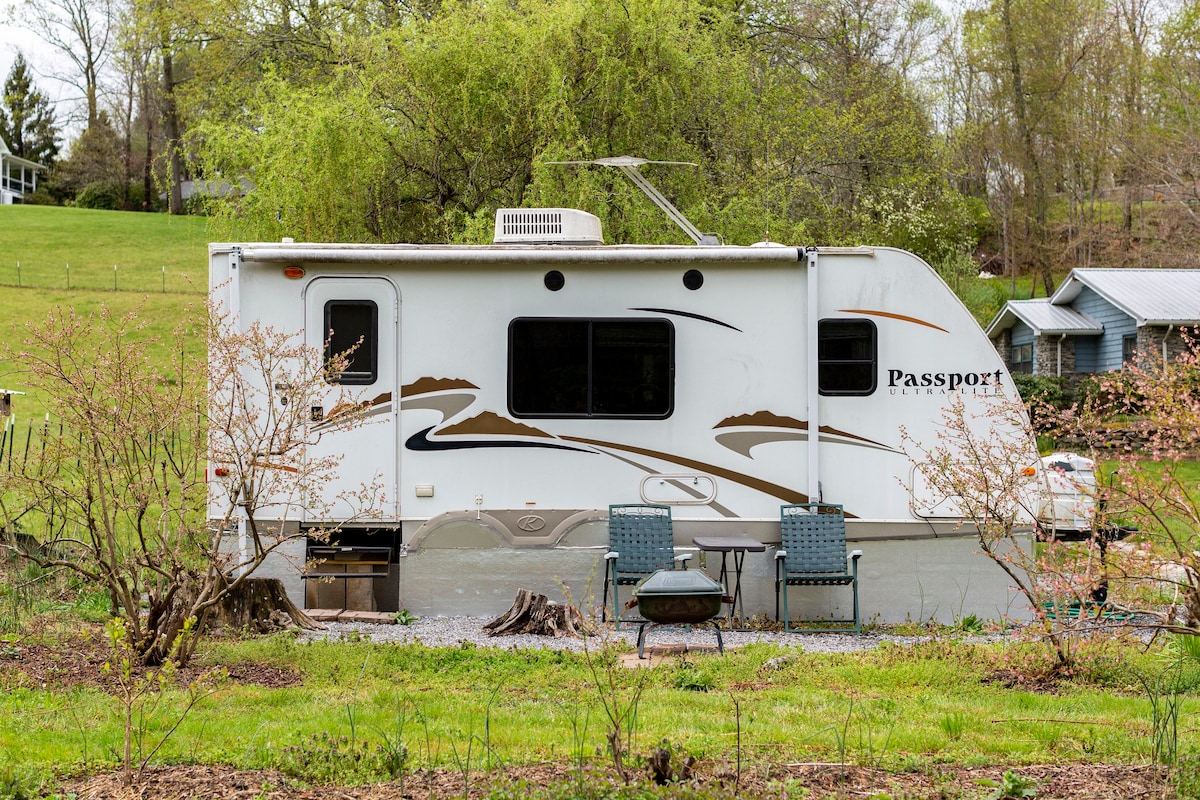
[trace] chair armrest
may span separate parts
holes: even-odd
[[[861,550],[855,550],[849,553],[848,558],[852,560],[857,561],[863,554]]]
[[[678,564],[682,564],[684,569],[687,569],[687,562],[693,557],[694,553],[685,553],[683,554],[678,554],[674,556],[674,561]]]
[[[604,557],[606,561],[609,560],[614,560],[619,558],[619,552],[610,550],[606,553]]]
[[[774,559],[779,560],[787,557],[787,551],[783,549],[778,549],[775,553]]]

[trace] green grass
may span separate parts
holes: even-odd
[[[1040,659],[1044,651],[1033,645],[977,645],[945,641],[914,647],[883,647],[875,652],[829,655],[799,653],[784,670],[764,670],[765,661],[785,651],[774,645],[755,645],[659,667],[650,673],[637,712],[633,753],[644,755],[664,738],[682,753],[710,759],[733,758],[739,737],[738,701],[742,755],[748,762],[833,761],[898,769],[913,762],[1016,765],[1081,760],[1126,763],[1148,758],[1150,703],[1135,689],[1134,669],[1154,669],[1154,660],[1133,647],[1112,656],[1101,686],[1083,679],[1049,692],[1022,691],[982,680],[995,669]],[[376,753],[401,739],[409,750],[409,770],[429,765],[457,769],[468,744],[474,743],[473,768],[554,760],[573,762],[582,752],[588,762],[603,764],[605,726],[597,686],[583,655],[551,651],[334,642],[301,644],[283,635],[257,641],[209,645],[201,660],[209,664],[268,663],[301,671],[303,686],[283,688],[231,685],[200,703],[157,759],[169,763],[218,763],[253,769],[274,768],[321,770],[340,769],[327,753],[342,736]],[[121,748],[120,706],[113,698],[95,690],[56,691],[10,685],[0,700],[0,763],[10,760],[41,773],[112,767]],[[148,720],[150,733],[166,731],[184,698],[174,693],[159,715]],[[705,674],[708,691],[689,690],[678,677],[682,671]],[[374,761],[361,774],[331,776],[338,781],[383,780]],[[617,668],[616,678],[625,693],[645,673]],[[1195,731],[1181,734],[1181,752],[1198,744]]]
[[[203,217],[137,213],[26,205],[0,206],[0,286],[69,289],[111,290],[116,289],[140,293],[165,292],[203,293],[207,291],[207,246],[209,239],[208,220]]]
[[[183,321],[199,319],[207,286],[208,221],[204,218],[21,205],[0,207],[0,314],[0,389],[30,391],[22,377],[24,371],[19,353],[25,348],[25,324],[41,322],[57,307],[91,315],[104,306],[121,315],[136,311],[148,337],[164,337]],[[25,421],[45,414],[46,401],[35,393],[15,399],[17,416]],[[196,338],[192,355],[203,355],[203,342]],[[165,361],[168,354],[162,345],[150,349]],[[70,264],[71,289],[66,289],[66,264]],[[113,291],[113,264],[117,265],[117,291]]]

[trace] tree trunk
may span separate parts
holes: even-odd
[[[174,215],[184,214],[182,192],[182,168],[180,132],[177,103],[174,94],[175,83],[172,58],[169,43],[164,41],[162,58],[163,86],[163,119],[168,159],[168,213]]]
[[[491,636],[525,634],[550,635],[559,638],[566,636],[578,638],[592,631],[576,607],[551,602],[545,595],[537,594],[520,587],[511,608],[499,617],[483,626]]]
[[[209,615],[208,626],[264,633],[295,626],[308,630],[314,630],[322,628],[290,600],[280,580],[275,578],[249,578],[222,599]]]

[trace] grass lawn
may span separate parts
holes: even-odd
[[[1109,642],[1082,645],[1074,678],[1046,684],[1046,651],[1038,644],[974,644],[951,637],[851,654],[809,654],[802,646],[752,645],[725,654],[691,655],[648,671],[615,666],[614,652],[574,653],[546,650],[375,644],[365,641],[301,643],[290,633],[263,638],[209,643],[198,656],[200,664],[245,676],[268,667],[295,680],[276,687],[234,678],[196,705],[153,758],[156,763],[228,765],[247,770],[276,770],[306,784],[351,785],[393,780],[398,772],[428,768],[466,774],[514,766],[554,763],[609,770],[604,705],[637,708],[625,733],[630,737],[629,763],[644,772],[645,757],[658,746],[705,763],[738,764],[761,775],[773,764],[819,763],[864,765],[898,774],[949,767],[999,765],[1019,771],[1023,766],[1072,762],[1135,764],[1151,761],[1153,711],[1138,676],[1159,674],[1165,665],[1161,653]],[[30,643],[10,636],[0,642],[0,764],[18,764],[28,785],[52,783],[52,775],[116,770],[124,744],[124,706],[117,691],[101,691],[98,664],[79,682],[77,665],[64,655],[57,678],[22,673],[21,649]],[[148,752],[182,715],[186,693],[173,689],[161,697],[145,696],[131,703],[135,755]],[[1195,749],[1195,726],[1180,719],[1180,751]]]
[[[27,205],[0,206],[0,286],[106,290],[114,289],[140,293],[159,292],[203,293],[207,291],[207,247],[209,240],[208,220],[204,217],[123,212]]]
[[[96,312],[103,306],[121,316],[135,311],[148,337],[163,337],[181,323],[199,319],[207,286],[208,224],[206,218],[21,205],[0,206],[0,353],[0,389],[30,391],[22,379],[21,351],[25,346],[25,324],[40,322],[58,307],[86,315]],[[27,420],[45,414],[44,399],[33,393],[14,402],[19,419]],[[193,355],[202,356],[204,343],[197,338]],[[113,291],[113,264],[117,264],[117,291]],[[67,263],[70,267],[71,289],[67,289]],[[165,360],[166,351],[151,348]]]

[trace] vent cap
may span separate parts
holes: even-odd
[[[496,214],[494,244],[550,244],[599,245],[603,244],[601,225],[599,218],[592,214],[576,209],[552,208],[548,209],[499,209]]]

